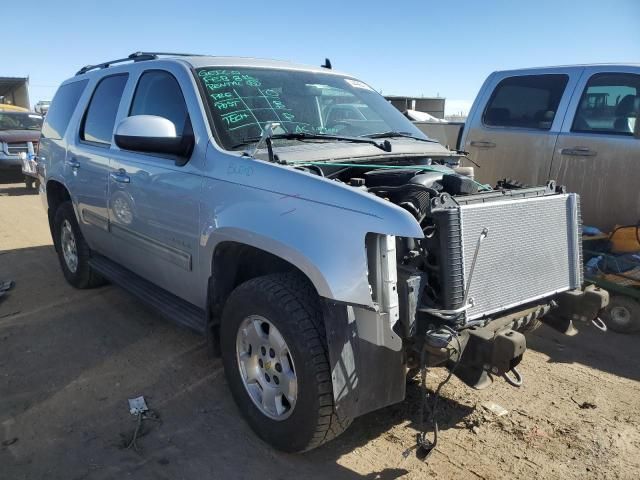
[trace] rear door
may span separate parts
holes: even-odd
[[[562,114],[565,110],[576,81],[576,74],[568,73],[543,73],[529,74],[497,73],[491,78],[488,85],[483,90],[484,97],[477,100],[479,108],[475,110],[474,117],[469,119],[468,126],[469,130],[465,133],[464,150],[469,152],[469,157],[480,166],[476,170],[476,176],[479,181],[494,185],[497,180],[504,178],[511,178],[527,184],[535,185],[545,183],[547,179],[554,147],[562,121]]]
[[[128,77],[128,73],[105,76],[98,80],[74,135],[69,144],[64,168],[65,181],[74,199],[82,232],[93,249],[104,252],[108,247],[107,178],[108,180],[110,148],[112,144],[114,124]]]
[[[633,224],[640,220],[640,140],[637,135],[639,126],[638,113],[640,106],[640,67],[590,67],[585,69],[575,94],[572,99],[555,148],[551,173],[551,177],[556,179],[568,189],[581,195],[583,223],[609,231],[615,224]]]
[[[202,180],[202,168],[207,140],[198,142],[196,137],[196,146],[190,158],[180,158],[170,155],[137,152],[115,149],[111,158],[111,172],[109,176],[109,215],[113,249],[110,256],[133,272],[192,303],[198,304],[200,289],[196,288],[199,269],[198,257],[199,235],[199,204]],[[190,88],[182,89],[177,78],[182,78],[187,84],[186,72],[168,65],[165,69],[142,70],[136,80],[128,112],[123,116],[144,115],[157,115],[173,121],[178,134],[191,131],[191,120],[197,113],[188,109],[185,94],[190,95],[192,105],[197,104],[193,98],[195,92]]]

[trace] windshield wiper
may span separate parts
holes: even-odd
[[[261,144],[265,142],[266,138],[271,139],[281,139],[305,141],[306,140],[328,140],[345,141],[355,143],[370,144],[386,152],[390,152],[392,147],[388,141],[378,142],[373,139],[362,137],[341,136],[337,135],[314,133],[308,133],[301,132],[297,133],[290,133],[272,134],[267,136],[244,138],[241,143],[233,146],[235,148],[252,144],[258,142],[252,150],[254,152],[250,156],[254,154],[257,149],[261,148]]]
[[[436,141],[431,139],[419,137],[408,132],[390,131],[382,132],[364,135],[363,137],[374,139],[379,138],[392,138],[396,137],[409,138],[420,141],[431,143],[439,143]]]

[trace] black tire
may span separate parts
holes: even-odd
[[[270,274],[252,279],[238,286],[231,294],[224,307],[220,336],[223,363],[232,394],[244,417],[255,432],[264,440],[277,449],[288,452],[301,452],[315,448],[331,440],[343,432],[351,424],[351,419],[339,418],[335,411],[331,375],[324,324],[318,296],[312,286],[299,274]],[[238,364],[236,350],[237,333],[244,319],[252,315],[259,315],[267,319],[275,326],[286,342],[294,364],[297,381],[297,399],[291,414],[285,420],[275,420],[269,417],[255,405],[245,387]]]
[[[603,315],[603,319],[608,328],[619,333],[630,333],[640,331],[640,302],[630,297],[619,295],[613,295],[610,300],[609,304],[606,308]]]
[[[35,187],[34,186],[35,179],[29,176],[25,176],[25,187],[30,190],[31,190]]]
[[[105,280],[90,267],[89,260],[91,253],[89,247],[84,239],[78,225],[72,203],[69,200],[59,205],[55,213],[53,224],[53,237],[58,258],[66,280],[70,284],[76,288],[81,289],[95,288],[104,284]],[[73,272],[65,260],[61,243],[63,226],[66,220],[69,224],[75,240],[77,259],[77,268]]]

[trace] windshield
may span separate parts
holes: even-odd
[[[0,130],[40,130],[43,122],[42,116],[30,113],[14,112],[0,112]]]
[[[240,148],[247,142],[260,136],[264,125],[269,122],[279,122],[281,126],[275,130],[275,134],[292,133],[322,134],[346,136],[364,136],[384,132],[400,132],[422,138],[427,137],[379,94],[363,82],[334,74],[257,68],[202,68],[196,71],[210,109],[218,142],[226,149]]]

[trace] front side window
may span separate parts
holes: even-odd
[[[620,73],[603,73],[593,75],[589,80],[579,103],[572,127],[572,131],[593,133],[627,135],[633,135],[640,110],[640,75]]]
[[[496,87],[483,114],[483,124],[489,126],[495,126],[547,130],[551,128],[554,119],[561,99],[568,81],[568,76],[561,74],[550,74],[546,75],[533,75],[509,77],[501,81]]]
[[[82,140],[107,145],[111,143],[116,116],[124,88],[127,81],[128,75],[124,74],[104,77],[98,84],[89,103],[81,129],[80,136]]]
[[[53,98],[42,128],[42,138],[61,139],[64,135],[72,115],[83,92],[89,80],[82,80],[76,82],[68,83],[60,87]]]
[[[220,68],[208,67],[197,70],[197,76],[210,111],[216,137],[222,147],[229,150],[245,148],[246,142],[260,136],[266,123],[278,122],[281,128],[275,133],[297,133],[326,134],[346,136],[362,136],[393,131],[426,138],[417,128],[379,94],[363,82],[350,78],[328,73],[255,68]]]
[[[140,79],[136,88],[129,115],[153,115],[162,117],[171,121],[175,125],[177,136],[183,135],[188,119],[188,114],[186,104],[181,89],[175,77],[166,71],[156,70],[151,70],[143,74]]]

